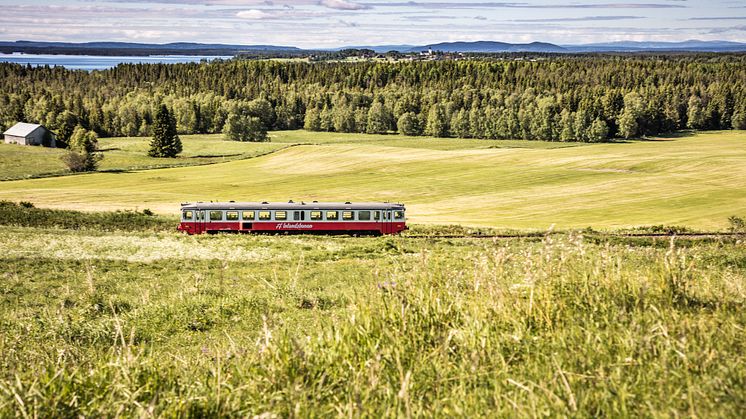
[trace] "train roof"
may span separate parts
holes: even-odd
[[[249,210],[351,210],[405,210],[404,204],[394,203],[353,203],[349,202],[339,203],[303,202],[289,202],[285,203],[251,202],[206,202],[188,203],[182,204],[182,210],[240,210],[244,209]]]

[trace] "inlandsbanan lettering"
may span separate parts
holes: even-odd
[[[295,223],[280,223],[276,225],[276,230],[287,229],[312,229],[313,225],[309,224]]]

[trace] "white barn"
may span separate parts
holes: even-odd
[[[6,144],[37,145],[48,147],[56,147],[55,134],[42,125],[19,122],[3,133]]]

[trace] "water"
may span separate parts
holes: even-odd
[[[70,69],[79,69],[88,71],[109,69],[123,63],[165,63],[163,64],[198,62],[205,60],[210,61],[216,59],[229,59],[233,56],[185,56],[175,55],[153,56],[101,56],[79,55],[56,55],[12,53],[14,54],[0,54],[0,62],[9,62],[35,66],[61,66]]]

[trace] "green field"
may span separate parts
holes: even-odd
[[[135,214],[81,214],[25,209],[2,203],[0,225],[0,417],[217,416],[268,417],[543,416],[620,417],[690,416],[739,417],[746,408],[746,249],[738,239],[613,241],[602,236],[561,235],[515,240],[430,240],[399,237],[186,236],[175,233],[166,219]]]
[[[160,159],[148,157],[149,139],[136,137],[118,138],[104,138],[99,140],[99,146],[104,156],[100,166],[100,171],[111,172],[181,166],[188,166],[209,164],[248,158],[269,153],[288,146],[288,143],[242,143],[223,140],[222,135],[184,135],[182,139],[185,151],[176,159]],[[7,180],[64,175],[70,174],[60,158],[67,152],[61,149],[51,149],[39,147],[25,147],[0,143],[0,180]]]
[[[100,142],[107,151],[103,168],[125,170],[105,173],[1,182],[0,199],[31,202],[44,207],[90,210],[149,208],[162,214],[176,214],[180,202],[220,200],[306,200],[397,201],[407,203],[409,220],[414,223],[467,225],[522,229],[573,228],[615,228],[657,224],[681,225],[697,229],[724,229],[729,215],[743,216],[746,205],[746,131],[712,132],[621,143],[583,145],[562,143],[415,138],[292,131],[272,133],[272,143],[248,144],[222,141],[220,136],[184,137],[186,157],[170,161],[143,157],[148,139],[105,139]],[[18,146],[3,146],[2,170],[15,176],[39,174],[56,159],[47,155],[56,151],[37,149],[39,159],[6,152],[21,153]],[[141,171],[134,168],[162,164],[192,164],[226,158],[236,160],[218,164]],[[259,158],[246,158],[275,150]]]

